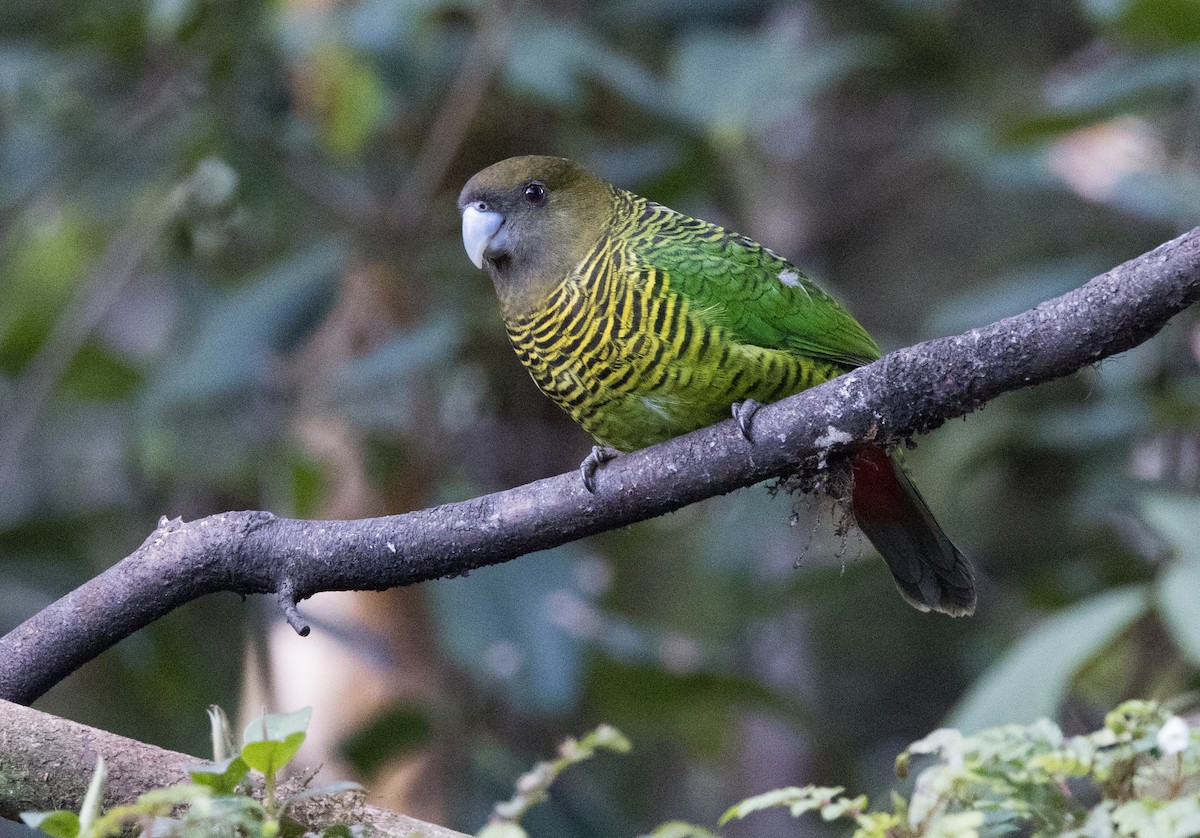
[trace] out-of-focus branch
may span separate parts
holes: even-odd
[[[21,812],[67,808],[78,811],[99,757],[103,756],[108,770],[103,807],[132,803],[140,794],[187,780],[189,766],[201,762],[197,758],[133,740],[32,709],[0,700],[0,817],[16,819]],[[329,805],[321,798],[300,802],[288,814],[315,832],[338,823],[348,824],[363,823],[377,830],[371,834],[433,838],[466,838],[464,834],[356,800],[348,802],[339,794],[336,805]]]
[[[523,4],[518,0],[493,0],[484,6],[472,41],[465,52],[462,65],[426,137],[425,142],[413,166],[406,176],[389,213],[392,226],[406,227],[414,223],[426,209],[453,161],[484,99],[488,85],[502,61],[510,23],[519,12]]]
[[[458,70],[425,136],[423,144],[390,203],[383,201],[363,182],[327,169],[320,162],[285,153],[284,171],[292,183],[324,207],[353,223],[369,227],[375,226],[398,235],[411,233],[430,205],[455,158],[486,95],[488,86],[502,63],[510,25],[524,5],[524,0],[491,0],[478,12],[476,29]]]
[[[14,387],[8,411],[0,416],[0,487],[9,485],[18,472],[18,461],[29,434],[58,383],[81,347],[90,337],[121,293],[136,276],[144,260],[158,244],[165,225],[178,209],[181,193],[177,189],[146,217],[140,217],[121,229],[112,237],[94,269],[82,283],[79,292],[64,309],[37,353],[28,363]]]
[[[905,348],[825,384],[761,409],[754,417],[752,444],[743,439],[730,420],[614,460],[599,471],[594,495],[585,490],[575,472],[478,498],[391,517],[337,522],[282,519],[265,512],[232,512],[188,522],[163,520],[137,551],[0,638],[0,697],[27,703],[108,647],[185,602],[215,591],[274,594],[292,625],[305,630],[295,603],[322,590],[384,589],[450,576],[626,525],[783,474],[814,473],[865,439],[885,445],[932,429],[951,418],[963,416],[998,395],[1066,375],[1143,342],[1200,297],[1200,227],[1090,281],[1082,287],[1021,314],[969,332]]]

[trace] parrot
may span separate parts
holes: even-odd
[[[566,158],[532,155],[508,158],[479,171],[463,186],[458,200],[466,255],[492,280],[509,341],[536,385],[599,443],[581,466],[586,487],[593,491],[595,470],[609,459],[735,416],[742,434],[751,439],[749,420],[757,407],[812,387],[881,357],[877,343],[853,316],[799,268],[751,238],[674,210],[613,185]],[[883,557],[903,598],[916,609],[960,616],[973,614],[976,598],[972,567],[943,531],[892,450],[865,442],[852,453],[850,507],[856,524]]]

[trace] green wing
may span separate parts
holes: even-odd
[[[666,273],[671,289],[691,299],[695,310],[728,329],[741,341],[766,348],[781,349],[847,366],[860,366],[881,356],[877,343],[843,307],[792,264],[756,242],[717,226],[682,214],[637,197],[637,225],[629,233],[636,258]]]

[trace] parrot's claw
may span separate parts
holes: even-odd
[[[617,457],[619,452],[606,446],[595,445],[581,463],[580,470],[585,488],[591,493],[595,493],[595,473],[603,464]]]
[[[734,402],[732,405],[732,415],[736,422],[743,438],[748,442],[753,442],[750,430],[750,423],[752,416],[762,407],[761,403],[749,398],[741,402]]]

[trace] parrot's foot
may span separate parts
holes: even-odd
[[[746,399],[745,401],[732,403],[732,415],[736,422],[743,438],[748,442],[753,442],[750,430],[750,422],[752,417],[762,406],[762,404],[753,399]]]
[[[581,463],[580,470],[585,488],[590,492],[595,493],[595,482],[594,477],[597,470],[605,463],[617,457],[619,453],[614,449],[604,446],[597,445],[592,447],[591,451]]]

